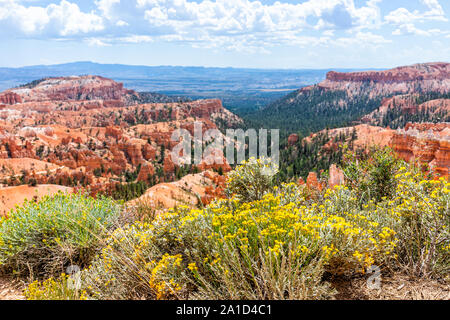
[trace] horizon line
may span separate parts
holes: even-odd
[[[225,66],[212,66],[190,65],[147,65],[137,64],[115,63],[110,63],[91,61],[85,61],[81,60],[79,61],[75,61],[58,63],[46,64],[42,64],[26,65],[11,67],[4,66],[0,66],[0,69],[18,69],[36,67],[47,67],[63,65],[82,63],[87,63],[101,65],[121,66],[138,67],[143,67],[154,68],[158,67],[189,68],[219,69],[236,69],[259,70],[271,70],[275,71],[280,70],[319,70],[323,71],[328,70],[381,70],[395,68],[395,67],[325,67],[321,68],[307,67],[297,67],[275,68],[265,68],[247,67]]]

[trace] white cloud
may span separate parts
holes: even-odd
[[[109,19],[134,15],[133,23],[127,20],[130,24],[127,31],[141,36],[150,35],[154,39],[161,39],[165,41],[185,41],[197,46],[213,47],[220,46],[234,48],[271,46],[278,43],[304,43],[307,38],[311,45],[315,43],[322,44],[327,42],[328,37],[333,37],[334,30],[350,30],[359,31],[378,27],[382,21],[377,4],[382,0],[368,0],[366,5],[359,8],[355,6],[354,0],[310,0],[297,5],[284,2],[276,2],[267,6],[256,0],[222,0],[210,1],[206,0],[194,2],[185,0],[135,0],[136,6],[124,6],[124,1],[112,0],[99,0],[95,2],[102,12],[106,12]],[[314,36],[310,34],[318,31],[325,32],[322,36]]]
[[[408,24],[403,24],[398,27],[392,34],[395,35],[409,35],[426,36],[430,36],[431,34],[430,32],[416,28],[413,23],[406,23]]]
[[[102,13],[103,16],[108,19],[112,19],[113,17],[113,6],[120,3],[120,0],[95,0],[94,2],[98,8]]]
[[[158,41],[175,42],[183,42],[195,47],[216,48],[245,51],[260,51],[277,45],[312,46],[322,46],[349,44],[353,43],[376,46],[390,42],[383,35],[374,33],[387,24],[395,26],[394,34],[437,35],[431,30],[422,30],[414,25],[417,21],[432,20],[445,20],[445,14],[437,0],[421,0],[427,7],[426,12],[410,11],[404,8],[397,8],[385,17],[381,16],[379,6],[382,0],[366,0],[364,4],[357,6],[354,0],[308,0],[296,4],[288,3],[282,0],[269,4],[264,4],[257,0],[174,0],[95,0],[94,5],[96,9],[90,12],[83,12],[76,3],[77,0],[64,0],[44,6],[38,1],[0,0],[0,34],[4,30],[8,30],[9,35],[14,34],[21,37],[37,37],[79,39],[91,45],[103,46],[118,43],[134,43]]]
[[[422,0],[422,2],[430,9],[426,12],[424,14],[425,17],[430,17],[434,19],[445,21],[448,21],[446,20],[444,11],[442,7],[439,3],[438,0]]]
[[[428,20],[443,21],[447,21],[449,20],[445,17],[445,13],[442,7],[437,0],[421,0],[428,8],[428,10],[424,12],[421,12],[417,10],[411,12],[405,8],[399,8],[389,13],[384,19],[389,23],[400,25],[414,22],[418,21],[422,22]]]
[[[129,25],[126,21],[120,20],[119,19],[116,23],[116,26],[122,27],[129,26]]]
[[[341,38],[336,39],[334,42],[335,44],[340,45],[347,46],[359,44],[357,45],[366,45],[377,46],[388,43],[391,43],[392,41],[385,38],[379,35],[374,34],[370,32],[358,32],[358,33],[351,37]]]
[[[101,47],[111,46],[112,45],[108,43],[101,39],[97,38],[87,38],[83,40],[90,46],[94,46]]]
[[[415,23],[421,23],[427,21],[448,21],[445,15],[445,13],[442,7],[437,0],[420,0],[428,9],[427,11],[423,12],[416,10],[412,12],[405,8],[399,8],[391,12],[385,16],[385,21],[390,24],[397,26],[397,29],[393,31],[392,35],[411,35],[428,36],[433,35],[433,32],[422,30],[420,28],[416,27]]]
[[[99,31],[104,29],[103,20],[101,17],[92,12],[88,13],[81,12],[77,4],[71,3],[65,0],[63,0],[58,4],[51,4],[46,7],[32,6],[25,6],[14,0],[9,0],[0,2],[0,25],[7,33],[17,29],[25,35],[43,35],[47,34],[55,36],[69,36],[79,34]]]
[[[119,41],[129,43],[137,43],[148,42],[152,42],[154,41],[151,36],[141,35],[134,35],[125,37],[119,39]]]
[[[46,8],[47,14],[50,20],[50,25],[53,23],[58,30],[61,36],[67,36],[79,33],[86,33],[104,30],[103,19],[94,13],[83,13],[76,4],[63,0],[59,5],[51,4]]]

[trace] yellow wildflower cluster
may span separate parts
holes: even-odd
[[[25,291],[25,295],[28,300],[87,300],[88,298],[87,294],[85,290],[78,290],[73,283],[74,280],[69,277],[68,275],[62,274],[58,279],[50,278],[42,282],[36,281],[30,284]]]
[[[163,299],[167,299],[171,296],[176,295],[177,292],[181,291],[181,287],[173,278],[167,279],[167,275],[169,275],[175,269],[180,269],[182,261],[181,255],[177,255],[173,256],[165,254],[162,258],[158,263],[152,263],[149,265],[151,269],[151,277],[149,281],[150,286],[155,292],[157,300]]]

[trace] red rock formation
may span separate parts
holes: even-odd
[[[170,152],[166,151],[163,164],[163,170],[165,174],[170,174],[174,172],[175,170],[175,165],[172,160],[172,157]]]
[[[191,112],[190,115],[201,118],[209,119],[212,114],[222,112],[224,109],[220,100],[216,99],[212,100],[200,100],[193,103],[192,104]]]
[[[201,198],[202,204],[205,206],[211,203],[213,200],[218,199],[226,198],[225,191],[226,186],[227,182],[227,177],[224,175],[221,176],[214,172],[210,171],[205,171],[204,174],[205,178],[210,179],[213,183],[205,188],[205,194]]]
[[[55,101],[82,100],[106,100],[106,105],[116,105],[124,102],[127,95],[136,93],[132,91],[124,89],[122,83],[118,83],[112,80],[98,76],[90,76],[50,78],[42,81],[33,87],[28,87],[8,90],[10,91],[6,93],[12,93],[21,97],[24,102],[36,101],[42,101],[51,100]]]
[[[106,137],[110,136],[115,138],[115,139],[119,140],[122,138],[123,134],[122,130],[120,128],[111,126],[107,126],[105,135]]]
[[[223,173],[226,173],[232,170],[231,166],[229,164],[224,156],[223,152],[222,150],[215,149],[213,152],[204,158],[200,164],[199,163],[198,167],[201,171],[205,171],[213,169],[217,171],[221,169]]]
[[[0,103],[11,105],[18,103],[22,103],[22,98],[17,94],[13,92],[3,92],[5,93],[0,93]]]
[[[307,183],[308,188],[313,189],[319,190],[319,191],[323,189],[323,184],[318,181],[317,173],[313,172],[310,172],[307,178],[306,185]]]
[[[381,71],[368,71],[347,73],[333,72],[329,72],[326,79],[321,83],[303,88],[299,90],[299,94],[307,92],[313,89],[317,89],[337,91],[345,91],[350,96],[356,96],[362,94],[368,94],[371,98],[395,94],[411,94],[416,93],[420,90],[422,92],[436,92],[445,93],[450,91],[450,63],[428,63],[426,64],[420,64]]]
[[[294,145],[299,141],[299,137],[298,134],[291,134],[288,138],[288,142],[289,146],[293,146]]]
[[[103,106],[106,108],[121,108],[125,106],[125,103],[123,101],[117,100],[105,100],[107,101],[103,101]]]
[[[446,123],[434,124],[427,123],[415,124],[406,124],[405,129],[396,131],[390,143],[392,148],[400,157],[406,161],[413,161],[417,160],[423,163],[427,163],[438,173],[445,176],[449,176],[450,160],[450,124]]]
[[[145,160],[149,161],[150,160],[154,161],[156,158],[156,152],[157,152],[156,148],[155,148],[149,144],[145,144],[142,149],[142,153]]]
[[[155,169],[151,163],[147,162],[142,165],[142,166],[138,176],[137,181],[141,181],[145,182],[148,181],[149,177],[149,176],[153,176],[155,173]]]
[[[418,160],[423,163],[429,164],[437,173],[447,176],[449,175],[450,159],[450,152],[449,148],[450,138],[450,123],[408,123],[405,128],[397,131],[384,128],[366,125],[360,125],[353,127],[333,129],[328,131],[330,142],[326,143],[320,152],[327,153],[335,149],[332,144],[333,138],[341,134],[348,136],[355,130],[357,139],[353,141],[354,150],[358,149],[367,150],[372,146],[384,147],[389,146],[395,151],[400,158],[406,161],[413,161]],[[335,173],[337,174],[333,179],[332,184],[340,180],[339,175],[332,167],[333,172],[330,171],[330,176]],[[309,142],[314,135],[304,139]]]
[[[424,64],[418,64],[410,66],[399,67],[394,69],[381,71],[367,71],[361,72],[343,73],[331,71],[327,75],[327,80],[334,81],[368,82],[404,82],[411,81],[434,80],[448,80],[450,77],[450,63],[426,63]]]
[[[16,103],[4,107],[0,112],[0,158],[21,162],[24,157],[32,158],[36,161],[42,161],[48,168],[36,170],[31,166],[26,166],[18,170],[26,169],[25,183],[34,179],[39,183],[51,183],[88,188],[92,194],[109,190],[122,180],[124,171],[132,172],[142,165],[138,180],[142,181],[155,174],[158,157],[165,149],[165,158],[163,163],[164,181],[170,181],[176,178],[176,168],[171,158],[170,151],[179,142],[171,141],[172,133],[179,128],[188,129],[192,134],[194,129],[193,121],[201,121],[203,125],[203,133],[209,129],[216,129],[216,121],[220,119],[220,123],[236,122],[240,120],[224,108],[219,100],[205,100],[182,103],[158,103],[138,104],[139,96],[134,91],[124,89],[122,85],[108,79],[91,76],[46,79],[23,87],[9,90],[3,93],[1,103]],[[19,179],[9,179],[12,174],[16,175],[18,171],[12,173],[0,170],[0,181],[15,184],[20,183]],[[225,160],[223,165],[202,163],[203,170],[221,168],[224,173],[231,169]],[[205,196],[214,197],[223,191],[218,187],[205,192]]]
[[[139,143],[141,142],[136,139],[135,139],[127,141],[119,143],[119,149],[124,152],[129,159],[131,164],[134,166],[145,163],[145,160],[142,153],[143,144]]]
[[[361,120],[364,123],[369,123],[373,125],[379,125],[383,123],[382,120],[388,111],[393,111],[397,114],[397,118],[391,119],[395,124],[396,120],[404,115],[418,114],[420,112],[427,113],[430,120],[434,118],[445,121],[445,113],[449,118],[450,114],[450,99],[436,99],[427,101],[421,104],[417,104],[417,101],[420,95],[416,93],[408,94],[396,95],[392,97],[383,99],[380,107],[369,114],[364,116]],[[444,115],[444,119],[441,119],[442,115]]]
[[[344,172],[334,164],[332,164],[329,171],[329,177],[328,186],[332,188],[335,186],[340,185],[342,185],[345,181]]]
[[[115,165],[110,165],[113,171],[117,174],[118,174],[124,170],[127,166],[127,160],[124,153],[123,152],[119,150],[118,146],[114,145],[112,146],[111,146],[110,150],[113,155],[113,164]]]
[[[36,156],[33,149],[33,146],[29,140],[26,140],[24,144],[20,145],[14,139],[10,138],[4,138],[0,140],[0,158],[35,158]]]
[[[207,202],[212,200],[213,196],[218,193],[219,188],[223,188],[224,185],[217,185],[222,183],[224,178],[219,178],[217,173],[209,171],[206,171],[198,174],[185,176],[180,180],[175,182],[158,184],[147,190],[143,196],[137,200],[129,202],[128,205],[133,206],[140,201],[147,203],[153,207],[158,213],[166,209],[173,208],[180,205],[186,205],[193,208],[200,205],[199,200]]]

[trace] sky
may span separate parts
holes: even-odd
[[[30,0],[0,0],[0,67],[12,67],[85,61],[155,66],[164,65],[223,67],[314,69],[345,68],[386,68],[417,63],[439,61],[450,62],[450,0],[253,0]]]

